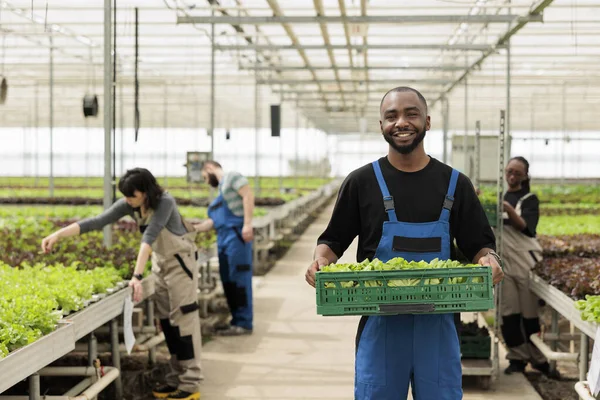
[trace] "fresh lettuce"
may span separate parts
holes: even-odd
[[[408,261],[400,257],[397,257],[384,262],[376,258],[371,261],[367,259],[360,263],[351,263],[331,264],[321,268],[321,272],[346,272],[379,271],[411,270],[424,269],[443,269],[473,267],[481,267],[480,265],[474,264],[462,264],[458,261],[450,260],[443,260],[435,259],[430,262],[422,261]],[[417,278],[411,278],[409,279],[395,279],[387,281],[387,286],[391,287],[412,286],[418,286],[422,279]],[[438,285],[444,282],[444,278],[429,278],[424,280],[424,285]],[[378,287],[385,286],[382,280],[372,280],[364,282],[364,286],[369,287]],[[467,282],[467,277],[448,278],[448,284],[458,284]],[[358,281],[345,281],[340,283],[343,288],[349,288],[358,286]],[[472,277],[472,283],[483,283],[483,277]],[[325,288],[335,288],[336,286],[334,282],[325,282]]]

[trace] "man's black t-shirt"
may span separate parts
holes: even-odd
[[[381,237],[383,222],[388,220],[384,207],[382,195],[372,165],[368,164],[351,173],[342,184],[329,225],[319,238],[318,244],[327,244],[339,258],[344,253],[357,235],[359,236],[357,260],[373,259]],[[443,203],[449,186],[452,168],[433,158],[423,170],[411,173],[401,171],[392,166],[386,156],[379,159],[382,173],[394,202],[397,217],[399,221],[417,223],[437,221],[440,217]],[[456,238],[456,243],[461,252],[471,261],[482,248],[495,249],[495,238],[479,200],[469,179],[460,173],[457,183],[455,198],[450,217],[450,231],[452,243]],[[456,250],[452,245],[451,257],[456,260]]]
[[[536,237],[536,231],[539,219],[539,200],[536,195],[532,195],[523,201],[521,205],[521,216],[525,221],[527,225],[525,229],[523,229],[522,233],[531,237]],[[507,192],[504,197],[504,200],[509,202],[514,208],[520,199],[528,193],[523,188],[521,190],[513,192]],[[504,219],[504,224],[512,226],[512,221],[509,219]]]

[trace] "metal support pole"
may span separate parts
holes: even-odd
[[[552,309],[551,316],[551,332],[556,335],[558,336],[559,332],[558,321],[559,315],[558,317],[558,313],[556,310]],[[556,351],[557,349],[557,341],[553,341],[550,343],[550,347],[552,351]],[[550,366],[550,371],[555,371],[556,369],[556,361],[551,361],[549,362]]]
[[[463,154],[464,157],[463,162],[463,173],[467,175],[472,177],[472,171],[469,171],[469,166],[468,157],[469,153],[467,149],[468,143],[467,144],[468,128],[468,77],[465,77],[464,82],[464,134],[462,142]],[[465,68],[467,71],[469,66],[468,61],[468,56],[469,55],[465,54]],[[468,35],[465,35],[465,41],[468,42]]]
[[[111,165],[112,175],[112,203],[116,202],[116,135],[116,87],[117,65],[117,0],[113,0],[113,20],[114,24],[113,29],[113,57],[112,61],[113,67],[113,75],[111,81],[112,109],[112,124],[111,128],[112,132],[112,161]]]
[[[299,138],[300,116],[299,103],[296,99],[296,108],[295,131],[295,163],[294,161],[295,166],[294,170],[295,176],[295,188],[296,192],[299,192],[299,174],[300,170],[299,165]]]
[[[28,171],[28,161],[27,144],[30,140],[28,140],[28,134],[31,130],[32,122],[32,118],[31,105],[28,109],[28,120],[27,127],[23,127],[23,138],[22,136],[23,141],[22,146],[23,144],[23,155],[22,153],[23,161],[23,176],[26,176]]]
[[[98,356],[97,343],[97,339],[95,336],[94,332],[89,333],[88,342],[88,366],[90,367],[94,367],[94,363]],[[97,377],[92,377],[94,383],[97,381]],[[97,398],[95,397],[90,400],[94,400]],[[109,155],[110,157],[110,152]]]
[[[503,225],[503,212],[504,176],[504,169],[505,165],[504,152],[506,144],[505,142],[506,116],[505,110],[500,110],[500,127],[498,141],[498,153],[499,161],[498,165],[497,186],[497,227],[496,231],[497,241],[497,251],[502,257],[503,245],[502,237]]]
[[[41,399],[40,394],[40,375],[36,373],[36,374],[31,375],[28,379],[29,387],[29,400],[39,400]]]
[[[305,161],[306,169],[305,167],[304,178],[304,187],[308,187],[308,181],[310,174],[310,153],[308,145],[307,147],[307,153]],[[310,122],[308,118],[306,118],[305,121],[305,126],[304,134],[308,139],[308,132],[310,128]],[[362,139],[362,133],[361,135],[361,141]],[[307,140],[309,143],[311,142]],[[362,150],[362,145],[361,148]]]
[[[210,120],[210,131],[209,133],[211,142],[210,149],[210,159],[213,160],[214,158],[214,140],[215,118],[215,57],[216,53],[215,44],[215,25],[213,22],[211,25],[211,102],[210,113],[211,111]],[[213,18],[215,13],[214,8],[211,8],[211,15]]]
[[[567,83],[563,82],[562,89],[562,124],[563,142],[561,146],[561,178],[560,180],[561,184],[564,184],[565,178],[565,157],[566,149],[567,123],[566,118],[567,112],[566,93],[566,84]]]
[[[283,133],[281,127],[281,115],[280,118],[280,130],[278,139],[279,141],[279,193],[283,193]],[[280,102],[280,108],[283,104],[283,95],[281,95]],[[281,108],[280,110],[280,116],[281,114]]]
[[[449,117],[449,106],[447,97],[444,96],[442,99],[442,107],[443,129],[443,162],[447,164],[448,162],[448,145]]]
[[[88,337],[88,366],[92,367],[94,365],[94,361],[97,357],[97,339],[95,336],[94,332],[91,332]]]
[[[120,113],[120,175],[123,176],[125,171],[124,166],[124,124],[125,126],[124,117],[124,112],[123,89],[123,85],[121,81],[119,83]]]
[[[530,128],[530,144],[531,142],[530,149],[531,153],[530,154],[530,158],[529,162],[533,164],[534,162],[534,150],[535,146],[534,143],[535,119],[535,106],[534,95],[532,95],[531,100],[531,108],[530,115],[531,113]]]
[[[53,54],[54,50],[53,43],[53,38],[52,33],[49,37],[50,44],[49,55],[50,60],[49,65],[49,71],[50,75],[49,80],[49,123],[50,145],[50,160],[49,183],[49,196],[54,198],[54,181],[53,158],[53,128],[54,122],[53,118],[54,110],[54,106],[53,102],[54,96],[53,90],[54,78],[54,59]]]
[[[167,130],[168,122],[168,86],[164,83],[163,90],[164,88],[163,101],[163,124],[164,130],[163,128],[164,138],[164,172],[165,170],[164,181],[165,187],[168,187],[168,134]],[[212,133],[211,135],[211,160],[212,158]]]
[[[259,163],[260,127],[260,96],[259,92],[260,88],[258,82],[259,77],[259,73],[258,68],[255,72],[255,155],[254,159],[255,163],[255,193],[256,197],[259,197],[261,192],[260,183]],[[258,65],[259,60],[258,57],[258,51],[255,52],[256,64]]]
[[[480,120],[476,121],[475,140],[475,154],[474,177],[475,185],[476,189],[479,189],[480,183],[480,141],[481,125]]]
[[[111,144],[112,122],[112,99],[111,95],[112,83],[112,71],[111,66],[112,55],[111,34],[112,16],[111,12],[112,8],[111,0],[104,0],[104,58],[103,62],[104,68],[104,142],[104,194],[103,203],[104,209],[108,209],[112,204],[111,188],[112,184],[111,169]],[[112,228],[110,224],[103,228],[103,243],[105,247],[110,247],[112,243]]]
[[[506,163],[510,157],[511,145],[511,75],[511,41],[510,36],[506,42],[506,62],[507,66],[506,71],[506,123],[505,140],[504,159]],[[509,5],[507,11],[508,15],[511,13],[511,9],[510,4],[511,0],[507,0]],[[508,31],[512,30],[511,29],[511,22],[508,23]]]
[[[35,115],[34,117],[35,129],[35,145],[34,149],[35,153],[35,186],[37,187],[39,184],[39,83],[36,82],[35,87],[34,111]]]
[[[154,323],[154,304],[153,300],[147,298],[146,303],[146,326],[156,329]],[[150,365],[156,365],[156,349],[153,347],[149,349],[149,361]]]
[[[580,345],[579,364],[579,381],[587,381],[587,374],[589,366],[589,338],[585,333],[581,333]]]
[[[505,127],[505,110],[500,110],[500,126],[498,138],[498,163],[497,186],[497,211],[496,228],[495,232],[496,236],[497,251],[502,258],[503,255],[503,216],[502,218],[503,209],[504,177],[504,151],[505,143],[504,139]],[[494,351],[493,367],[497,375],[499,372],[499,342],[501,314],[500,310],[501,298],[501,282],[496,286],[495,295],[495,307],[494,334]]]
[[[119,332],[118,319],[116,318],[110,321],[111,347],[112,362],[114,367],[120,371],[121,369],[120,357],[119,342]],[[121,375],[118,376],[114,382],[115,384],[115,394],[116,400],[122,400],[123,394],[123,389]]]

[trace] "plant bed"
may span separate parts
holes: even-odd
[[[558,289],[574,300],[579,300],[584,299],[586,295],[600,295],[600,257],[581,257],[571,256],[556,258],[547,258],[536,264],[533,270],[533,272],[552,286]]]
[[[13,266],[18,266],[24,263],[33,264],[37,263],[70,265],[77,262],[81,269],[92,269],[98,267],[113,267],[118,269],[124,279],[130,278],[139,250],[141,235],[137,226],[131,219],[122,219],[113,225],[113,244],[108,252],[103,245],[103,233],[99,231],[90,232],[80,237],[66,238],[59,241],[51,253],[45,254],[40,251],[41,240],[48,234],[77,220],[76,218],[68,219],[42,219],[30,217],[26,218],[5,218],[0,221],[0,261]],[[196,235],[196,242],[201,252],[207,252],[215,246],[216,236],[214,231]],[[150,272],[151,261],[149,261],[146,270],[146,274]],[[80,261],[85,259],[85,264]]]
[[[113,268],[99,268],[94,270],[82,271],[77,269],[77,265],[66,266],[59,264],[51,266],[40,264],[31,267],[15,268],[5,264],[0,264],[0,359],[8,355],[13,351],[30,344],[53,331],[61,318],[85,307],[94,295],[107,293],[109,289],[115,288],[122,279],[117,270]]]
[[[56,197],[34,196],[30,197],[13,196],[9,197],[0,197],[0,204],[30,205],[103,205],[103,199],[99,197],[95,198],[91,197],[74,196],[70,197]],[[183,206],[191,206],[208,207],[211,201],[207,198],[192,199],[188,198],[175,197],[177,204]],[[277,197],[255,197],[255,206],[276,206],[285,204],[287,200]]]
[[[540,215],[543,217],[547,216],[570,215],[572,216],[577,215],[595,215],[600,213],[600,204],[591,204],[573,203],[557,204],[547,203],[540,205]]]
[[[561,235],[557,236],[543,235],[538,235],[538,240],[544,251],[543,250],[544,257],[560,257],[570,255],[575,255],[581,257],[600,257],[600,234],[578,234],[576,235]]]
[[[597,214],[593,215],[581,215],[571,216],[565,215],[540,218],[537,230],[538,235],[551,235],[556,236],[567,235],[590,234],[596,234],[600,232],[600,215]]]

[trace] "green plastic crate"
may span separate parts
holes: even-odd
[[[491,355],[491,336],[461,336],[460,341],[461,357],[464,359],[489,359]]]
[[[494,203],[483,203],[482,205],[484,209],[486,215],[489,222],[492,227],[496,227],[497,225],[497,205]]]
[[[486,311],[494,308],[494,300],[491,267],[470,267],[466,268],[432,269],[385,271],[329,272],[316,272],[316,292],[317,314],[327,316],[352,315],[382,315],[465,312],[472,311]],[[403,280],[414,279],[419,281],[415,286],[388,286],[388,280]],[[464,283],[450,283],[449,279],[456,278],[464,278]],[[432,279],[442,279],[439,284],[427,284]],[[374,281],[384,286],[367,286]],[[481,283],[473,282],[474,278],[480,278]],[[343,287],[343,284],[347,286],[354,281],[353,287]],[[333,287],[326,287],[327,283]]]

